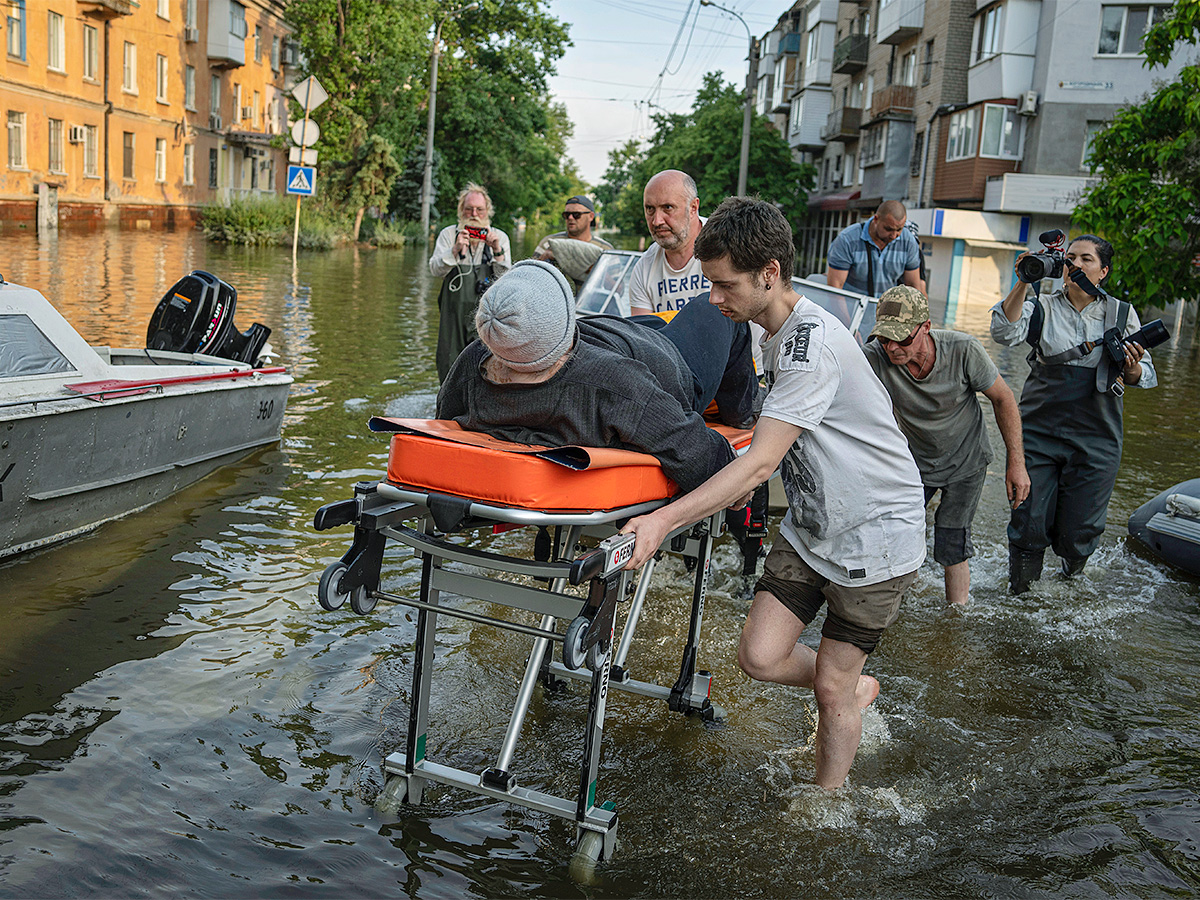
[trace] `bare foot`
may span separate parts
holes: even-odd
[[[874,677],[867,675],[861,675],[858,681],[855,694],[860,709],[864,709],[870,705],[877,697],[880,692],[880,684]]]

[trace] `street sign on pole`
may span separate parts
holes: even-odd
[[[311,197],[315,192],[315,168],[310,166],[288,165],[286,193]]]
[[[291,130],[291,136],[294,142],[302,147],[306,147],[310,146],[318,141],[320,137],[320,129],[316,122],[309,118],[305,118],[293,123]]]
[[[321,105],[329,96],[314,75],[310,76],[293,87],[291,94],[305,110],[306,115]]]
[[[318,159],[318,151],[315,149],[294,146],[289,148],[289,163],[307,166],[316,166]]]

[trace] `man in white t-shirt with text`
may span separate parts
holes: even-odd
[[[695,181],[686,173],[676,170],[666,170],[656,174],[648,181],[644,190],[644,209],[648,229],[655,243],[638,260],[630,276],[630,295],[631,315],[677,311],[693,299],[708,292],[710,285],[693,253],[694,244],[703,223],[699,215],[700,202]]]
[[[815,782],[830,791],[844,784],[861,740],[861,711],[880,693],[878,681],[861,673],[868,655],[898,616],[901,601],[925,557],[924,498],[920,474],[892,413],[890,400],[853,337],[835,317],[791,288],[794,253],[791,228],[776,207],[763,201],[732,196],[715,209],[694,246],[711,286],[710,302],[735,321],[755,321],[767,331],[763,352],[768,392],[750,449],[699,487],[649,515],[633,519],[622,529],[638,536],[629,569],[643,565],[671,531],[732,505],[742,504],[779,467],[790,507],[757,585],[738,650],[739,665],[755,680],[812,688],[819,711],[815,748]],[[802,632],[826,603],[828,607],[818,651],[798,642]]]

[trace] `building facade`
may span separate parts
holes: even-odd
[[[117,222],[130,227],[191,225],[200,206],[246,195],[283,193],[287,150],[271,147],[273,138],[287,133],[287,93],[295,61],[280,0],[2,0],[6,51],[0,62],[0,106],[6,119],[4,165],[0,167],[0,221],[8,225]]]

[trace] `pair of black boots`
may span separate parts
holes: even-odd
[[[1010,592],[1015,595],[1025,593],[1033,582],[1041,578],[1043,567],[1044,550],[1029,551],[1010,544],[1009,565],[1009,574]],[[1065,577],[1072,577],[1083,569],[1087,561],[1087,557],[1075,559],[1062,559],[1062,572]]]

